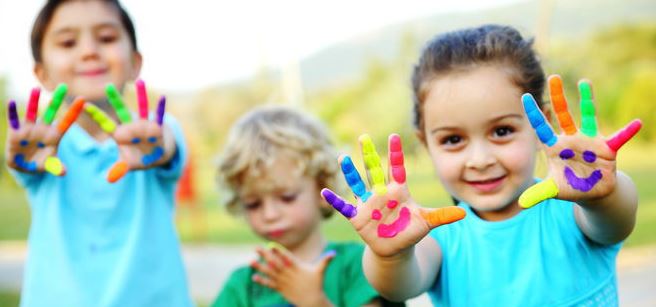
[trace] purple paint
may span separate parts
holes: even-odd
[[[594,152],[590,151],[584,151],[583,156],[583,158],[586,162],[591,163],[595,162],[596,160],[596,155]]]
[[[356,207],[340,198],[340,197],[330,190],[328,189],[323,189],[321,192],[325,200],[339,212],[344,216],[349,219],[357,215],[357,211]]]
[[[562,160],[566,160],[571,158],[575,156],[575,153],[570,149],[565,149],[561,151],[559,155]]]
[[[10,124],[10,125],[14,130],[18,130],[20,127],[18,115],[16,107],[16,104],[14,100],[10,100],[8,107],[8,117]]]
[[[587,192],[591,190],[602,178],[602,174],[600,170],[596,170],[591,173],[591,175],[586,178],[581,178],[577,176],[571,168],[565,166],[564,174],[566,178],[568,183],[571,187],[575,189],[583,192]]]
[[[395,221],[390,224],[384,224],[382,223],[378,225],[378,237],[390,238],[395,236],[406,228],[410,223],[410,210],[406,207],[402,207],[399,213],[399,217]]]
[[[160,127],[163,123],[164,116],[166,103],[166,99],[165,96],[161,96],[159,101],[156,113],[156,120],[159,126],[160,124]]]
[[[395,208],[398,204],[398,201],[394,200],[390,200],[387,202],[387,206],[390,210],[391,209]]]
[[[382,217],[382,215],[380,211],[381,210],[375,209],[372,211],[371,218],[375,220],[380,220]]]

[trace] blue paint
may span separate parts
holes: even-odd
[[[29,145],[29,141],[25,140],[21,140],[19,143],[21,147],[25,147]]]
[[[372,194],[366,190],[366,186],[362,179],[360,175],[349,156],[345,156],[341,163],[341,168],[344,175],[347,183],[355,195],[359,198],[365,203]]]
[[[565,149],[561,151],[559,155],[562,160],[566,160],[574,157],[575,155],[575,153],[570,149]]]
[[[564,174],[568,183],[571,187],[575,189],[583,192],[587,192],[591,190],[602,178],[602,174],[600,170],[596,170],[591,173],[591,175],[586,178],[581,178],[577,176],[571,168],[565,166]]]
[[[591,151],[584,151],[583,156],[583,158],[586,162],[591,163],[595,162],[597,157],[595,153]]]
[[[148,139],[148,143],[149,142],[153,144],[157,142],[157,138],[155,137],[149,137]]]
[[[150,154],[147,154],[142,157],[142,162],[144,165],[148,165],[152,164],[156,162],[163,156],[164,152],[163,148],[159,146],[156,146]]]
[[[14,161],[17,166],[28,171],[36,171],[37,169],[37,165],[35,161],[29,162],[25,161],[25,156],[22,154],[18,154],[14,157]]]
[[[139,144],[141,142],[140,138],[136,137],[134,138],[130,141],[134,144]]]
[[[45,146],[46,145],[42,142],[37,142],[37,147],[40,148],[44,148]]]
[[[537,104],[531,94],[525,94],[522,96],[522,100],[525,112],[528,118],[531,125],[534,129],[540,141],[550,147],[554,145],[558,141],[556,136],[551,128],[545,120],[544,117],[537,106]]]

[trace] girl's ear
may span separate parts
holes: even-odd
[[[54,90],[55,86],[56,86],[49,77],[47,72],[43,64],[44,63],[35,63],[33,70],[35,76],[43,86],[46,90],[50,91]]]
[[[131,80],[136,80],[140,74],[140,71],[142,67],[143,60],[142,55],[138,52],[134,51],[136,52],[133,52],[132,61],[132,71]]]
[[[423,146],[425,147],[427,146],[425,134],[423,130],[417,129],[415,131],[416,138],[417,137]]]

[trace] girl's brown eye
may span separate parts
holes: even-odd
[[[260,202],[258,201],[254,201],[252,202],[247,202],[243,204],[244,208],[248,211],[256,210],[260,206]]]
[[[453,145],[458,143],[463,139],[459,136],[455,135],[452,135],[441,139],[440,143],[444,145]]]
[[[280,197],[282,201],[286,203],[290,203],[296,200],[297,196],[297,194],[293,193],[295,194],[285,194]]]

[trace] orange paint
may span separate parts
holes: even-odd
[[[67,112],[64,116],[59,123],[57,127],[58,131],[62,134],[66,132],[70,126],[74,123],[83,109],[85,101],[82,97],[78,97],[73,103]]]
[[[118,161],[113,165],[108,174],[107,179],[110,183],[113,183],[117,181],[123,177],[129,170],[127,163],[122,161]]]
[[[464,209],[459,207],[453,206],[435,209],[422,210],[421,215],[428,223],[431,227],[435,227],[446,224],[452,223],[462,219],[467,215]]]
[[[553,75],[548,78],[549,84],[549,88],[551,100],[553,106],[559,122],[561,128],[567,135],[571,135],[576,134],[577,130],[572,118],[569,112],[566,100],[563,92],[562,81],[559,75]]]

